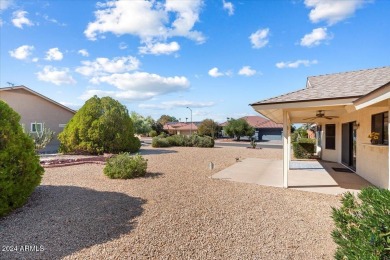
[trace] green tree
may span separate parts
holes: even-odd
[[[61,141],[60,150],[66,153],[80,153],[101,154],[105,152],[109,153],[130,152],[135,152],[139,150],[140,146],[140,140],[134,136],[133,125],[131,118],[129,116],[127,108],[115,100],[110,97],[99,98],[95,96],[86,102],[80,110],[73,117],[66,126],[63,132],[59,134],[58,139]]]
[[[130,113],[130,118],[132,119],[134,130],[135,133],[141,135],[147,135],[152,129],[152,125],[154,121],[151,117],[144,118],[144,117],[134,111]]]
[[[198,134],[202,136],[202,135],[206,135],[214,138],[217,134],[219,129],[219,125],[214,121],[211,119],[204,119],[198,127]]]
[[[180,121],[175,118],[175,117],[167,115],[163,115],[156,121],[159,123],[163,126],[168,122],[178,122]]]
[[[22,127],[19,123],[20,117],[17,113],[4,102],[0,100],[0,216],[7,214],[12,210],[23,205],[34,190],[37,185],[39,185],[44,171],[39,162],[39,158],[35,153],[33,140],[24,133]]]
[[[254,135],[255,131],[255,129],[248,124],[246,120],[242,119],[230,119],[227,124],[224,128],[224,132],[228,135],[232,137],[236,137],[237,141],[238,139],[239,141],[242,136],[248,136],[250,137]]]

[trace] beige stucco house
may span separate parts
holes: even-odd
[[[197,124],[195,123],[174,122],[173,122],[167,122],[163,127],[163,129],[169,133],[171,135],[187,135],[196,134],[197,132]]]
[[[20,123],[24,126],[25,130],[31,132],[42,131],[43,127],[49,128],[56,133],[55,137],[42,152],[57,152],[59,146],[59,142],[57,138],[58,133],[60,133],[68,122],[74,115],[77,112],[57,102],[34,91],[24,86],[16,86],[14,87],[0,88],[0,100],[4,101],[18,113],[21,115],[21,119]]]
[[[283,135],[284,151],[283,181],[284,187],[288,187],[288,173],[290,161],[290,124],[295,123],[307,123],[311,122],[317,124],[318,148],[322,160],[337,162],[346,166],[371,183],[381,188],[390,189],[389,148],[388,144],[389,136],[390,86],[390,67],[379,68],[307,77],[306,88],[251,104],[254,110],[277,123],[282,123],[284,127]],[[372,144],[368,137],[371,132],[376,132],[380,134],[378,144]]]

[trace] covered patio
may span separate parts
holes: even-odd
[[[312,192],[337,195],[348,191],[354,193],[358,192],[364,187],[372,185],[366,180],[354,173],[350,171],[341,164],[319,160],[309,160],[305,161],[291,161],[288,173],[288,185],[289,189],[294,189]],[[213,175],[212,178],[246,183],[251,183],[265,186],[278,187],[284,187],[283,170],[283,160],[276,160],[253,158],[247,158]]]
[[[307,173],[304,178],[300,178],[294,173],[291,158],[291,124],[313,124],[317,125],[316,136],[317,155],[323,160],[335,163],[342,167],[347,168],[379,188],[390,189],[389,147],[388,143],[390,123],[388,115],[390,111],[390,67],[369,69],[308,77],[305,88],[251,104],[252,108],[257,112],[277,123],[283,123],[283,187],[305,186],[309,182]],[[324,169],[338,184],[344,179],[324,165]],[[376,140],[371,140],[371,132],[377,135]],[[355,181],[350,173],[346,178]],[[331,183],[325,185],[336,185]],[[300,183],[295,181],[300,179]]]

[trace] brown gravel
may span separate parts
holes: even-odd
[[[42,184],[35,191],[27,204],[10,215],[0,220],[0,244],[3,250],[0,254],[0,259],[201,259],[332,259],[335,247],[330,235],[333,225],[330,215],[332,206],[339,206],[339,198],[335,196],[219,180],[208,178],[213,174],[235,163],[235,157],[281,158],[283,152],[278,149],[266,149],[258,150],[229,147],[208,149],[198,148],[175,148],[155,149],[147,147],[142,149],[142,153],[148,160],[148,175],[144,178],[129,180],[109,180],[102,172],[104,166],[88,164],[46,169]],[[39,252],[20,251],[27,245]],[[5,252],[11,247],[17,247],[17,252]],[[215,164],[214,170],[209,170],[208,166],[211,161]]]

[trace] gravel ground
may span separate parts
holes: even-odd
[[[104,176],[102,165],[87,164],[46,169],[42,184],[35,191],[27,204],[5,218],[0,219],[0,259],[206,259],[332,259],[336,247],[330,235],[333,225],[330,215],[332,206],[339,206],[339,197],[314,193],[211,179],[211,175],[235,163],[235,158],[281,158],[283,152],[278,149],[267,149],[257,150],[229,147],[208,149],[204,148],[167,148],[155,149],[143,146],[142,153],[148,160],[148,173],[146,177],[132,180],[111,180]],[[210,160],[216,165],[212,171],[208,167]],[[18,251],[9,252],[12,247]]]

